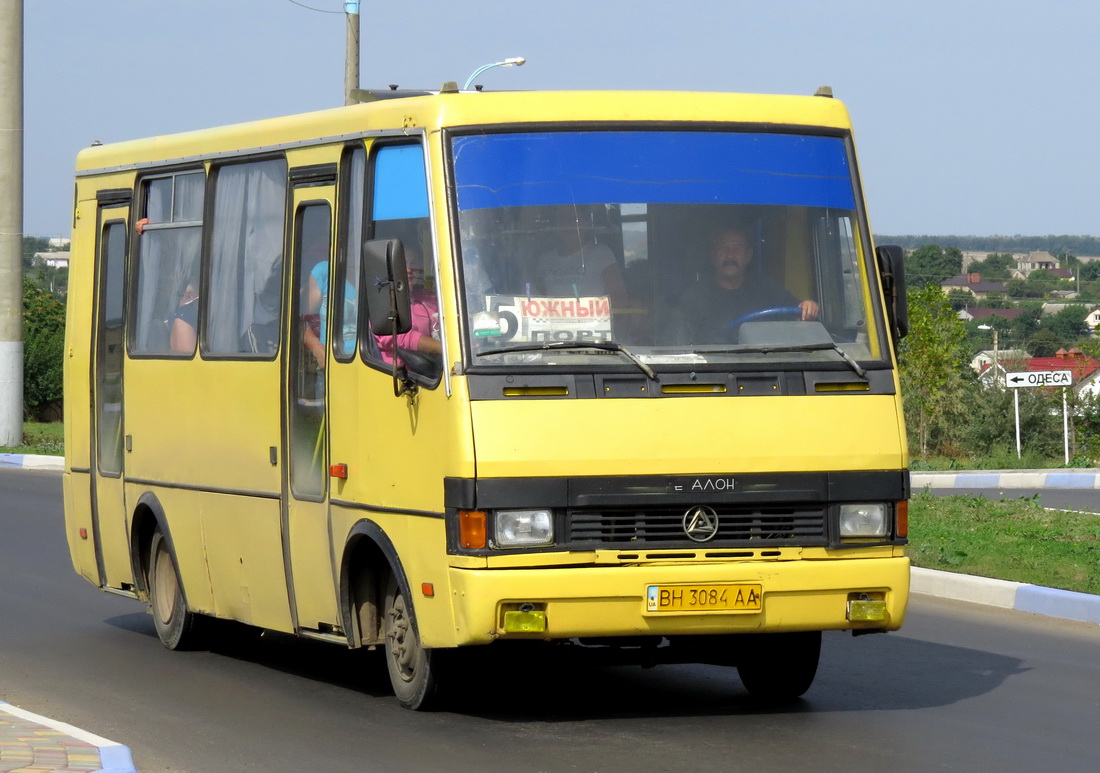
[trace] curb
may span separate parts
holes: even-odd
[[[1100,469],[1058,469],[1054,470],[1005,470],[946,472],[910,472],[912,489],[935,488],[1050,488],[1073,489],[1100,489]]]
[[[130,748],[87,732],[68,724],[52,720],[0,701],[0,744],[4,749],[6,759],[9,752],[11,761],[21,763],[19,769],[81,771],[88,773],[136,773]]]
[[[58,456],[0,453],[0,468],[8,468],[64,471],[64,457]]]
[[[935,570],[912,567],[910,591],[916,593],[969,602],[1083,622],[1100,624],[1100,596],[1083,593],[968,575],[957,574]]]

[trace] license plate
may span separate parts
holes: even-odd
[[[762,586],[758,584],[710,584],[708,585],[652,585],[647,587],[647,612],[744,611],[761,611]]]

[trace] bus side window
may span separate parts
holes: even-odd
[[[333,294],[333,330],[340,332],[334,336],[333,351],[336,361],[349,361],[354,357],[357,338],[357,328],[360,269],[362,250],[365,239],[365,213],[366,151],[361,145],[345,154],[341,204],[342,220],[340,241],[336,270],[335,290]],[[372,338],[367,344],[373,344]]]
[[[391,367],[395,359],[431,381],[438,377],[442,351],[436,266],[430,226],[427,181],[423,148],[418,145],[403,144],[382,146],[373,156],[374,173],[371,206],[374,239],[401,239],[404,249],[412,309],[412,329],[406,333],[394,336],[371,336],[377,347],[375,352],[365,352]]]
[[[138,221],[137,282],[134,334],[130,346],[134,354],[176,354],[191,355],[194,351],[194,336],[200,287],[199,273],[205,174],[201,171],[190,171],[147,179],[142,186],[143,217]],[[179,334],[190,326],[190,336]]]
[[[214,189],[213,222],[210,243],[209,301],[205,309],[204,352],[225,355],[273,355],[277,347],[282,301],[282,277],[287,168],[285,158],[227,165],[218,169]]]

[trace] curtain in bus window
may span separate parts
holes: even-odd
[[[197,299],[199,284],[199,262],[204,173],[198,172],[149,180],[145,188],[145,225],[139,241],[137,273],[137,297],[134,334],[131,349],[138,354],[163,354],[171,351],[170,340],[171,327],[181,308]],[[180,353],[192,353],[193,344]]]
[[[285,211],[286,163],[282,158],[267,161],[225,166],[219,170],[216,182],[211,245],[211,287],[206,319],[205,350],[214,354],[273,353],[277,345],[282,296],[281,289]]]
[[[201,220],[204,194],[205,175],[200,172],[177,176],[172,206],[172,221],[192,221]]]

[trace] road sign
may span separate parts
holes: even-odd
[[[1057,371],[1039,371],[1007,373],[1005,379],[1006,386],[1012,388],[1035,387],[1070,387],[1073,382],[1071,370],[1059,370]]]

